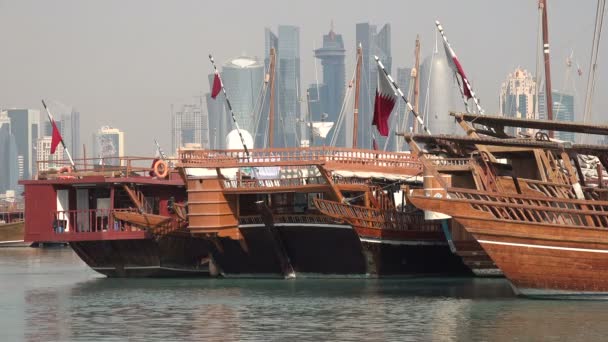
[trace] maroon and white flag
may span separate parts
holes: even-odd
[[[375,97],[374,113],[372,125],[376,126],[381,136],[388,136],[389,133],[388,120],[398,98],[392,85],[382,68],[378,64],[378,86]]]
[[[51,118],[52,132],[51,146],[50,153],[54,154],[58,145],[62,142],[62,137],[54,119]]]
[[[211,95],[211,96],[214,100],[218,95],[221,90],[222,87],[220,78],[218,73],[216,71],[214,78]]]
[[[460,63],[454,51],[449,44],[446,39],[443,40],[446,55],[448,62],[454,73],[460,76],[463,85],[463,93],[466,98],[470,99],[473,97],[469,88],[467,85],[469,84],[468,80]]]

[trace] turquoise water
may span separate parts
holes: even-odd
[[[326,341],[473,341],[606,340],[608,336],[608,302],[528,300],[514,297],[506,279],[441,279],[331,280],[305,279],[285,280],[219,279],[107,279],[87,268],[70,249],[2,248],[0,254],[0,341],[268,341],[305,340]]]

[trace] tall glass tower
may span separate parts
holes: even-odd
[[[378,56],[386,69],[390,74],[392,65],[391,46],[391,31],[390,24],[385,24],[379,32],[375,26],[368,23],[360,23],[356,25],[356,46],[360,43],[362,46],[362,78],[360,88],[360,95],[358,131],[358,147],[363,148],[372,148],[372,129],[376,130],[371,125],[373,117],[374,101],[378,76],[376,63],[374,59],[374,55]],[[374,133],[380,146],[383,146],[385,138],[380,138],[378,132]]]
[[[345,52],[343,40],[341,35],[335,33],[332,26],[329,33],[323,36],[323,47],[314,51],[315,57],[321,60],[323,71],[323,84],[321,93],[317,95],[317,99],[320,101],[321,113],[326,114],[319,118],[313,118],[314,122],[322,120],[336,123],[341,109],[345,90]],[[342,132],[338,132],[339,136],[336,144],[339,146],[345,146],[345,136],[344,129],[347,127],[342,127]],[[332,137],[336,132],[332,130],[327,137],[325,141],[331,141]]]

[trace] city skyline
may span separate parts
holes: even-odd
[[[6,51],[2,71],[10,81],[0,92],[1,107],[39,108],[40,97],[71,103],[82,111],[82,135],[89,136],[97,127],[108,124],[121,127],[130,137],[127,148],[129,154],[149,154],[155,137],[166,150],[171,146],[170,121],[170,105],[190,102],[185,99],[208,91],[206,76],[211,70],[205,56],[211,51],[219,63],[241,54],[264,56],[263,28],[287,23],[301,28],[302,86],[315,83],[315,65],[312,51],[321,46],[321,36],[326,33],[332,18],[336,29],[344,38],[347,79],[354,66],[355,24],[361,22],[392,25],[393,69],[412,66],[413,42],[417,33],[421,34],[422,56],[427,56],[434,46],[435,38],[434,19],[441,19],[465,69],[488,113],[498,113],[497,92],[505,74],[518,65],[534,70],[537,21],[536,3],[492,3],[473,1],[464,6],[447,1],[417,6],[414,16],[406,4],[396,5],[386,0],[375,3],[313,2],[292,5],[270,0],[275,11],[254,16],[248,14],[260,12],[255,4],[240,4],[241,20],[234,28],[226,23],[222,15],[194,21],[195,14],[208,7],[208,3],[167,4],[159,2],[133,2],[126,4],[115,1],[87,5],[62,1],[50,3],[25,1],[13,2],[4,2],[1,39],[11,48]],[[565,57],[574,49],[576,59],[583,67],[586,75],[595,6],[591,3],[573,4],[563,1],[552,1],[549,6],[554,86],[560,85]],[[575,29],[559,26],[567,17],[570,21],[589,23]],[[604,69],[599,67],[597,95],[605,84]],[[594,108],[602,108],[604,99],[596,95]],[[229,10],[232,5],[219,3],[218,10]],[[115,23],[110,29],[103,23],[109,20]],[[17,25],[28,17],[29,26]],[[145,6],[148,10],[144,16],[138,11]],[[323,8],[322,13],[312,12],[311,8]],[[147,122],[147,129],[141,130],[141,121]],[[501,13],[500,18],[484,13]],[[20,27],[16,34],[12,32],[11,27]],[[518,17],[517,26],[509,18]],[[605,44],[600,47],[600,56],[605,48]],[[579,84],[579,93],[585,89]]]

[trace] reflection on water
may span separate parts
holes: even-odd
[[[67,248],[50,250],[28,249],[0,249],[0,329],[4,340],[53,341],[75,340],[79,341],[168,340],[354,340],[444,341],[449,340],[592,340],[604,337],[608,330],[604,323],[608,318],[608,302],[542,301],[515,298],[507,282],[502,279],[444,279],[322,280],[307,279],[285,280],[181,279],[105,279],[89,269]]]

